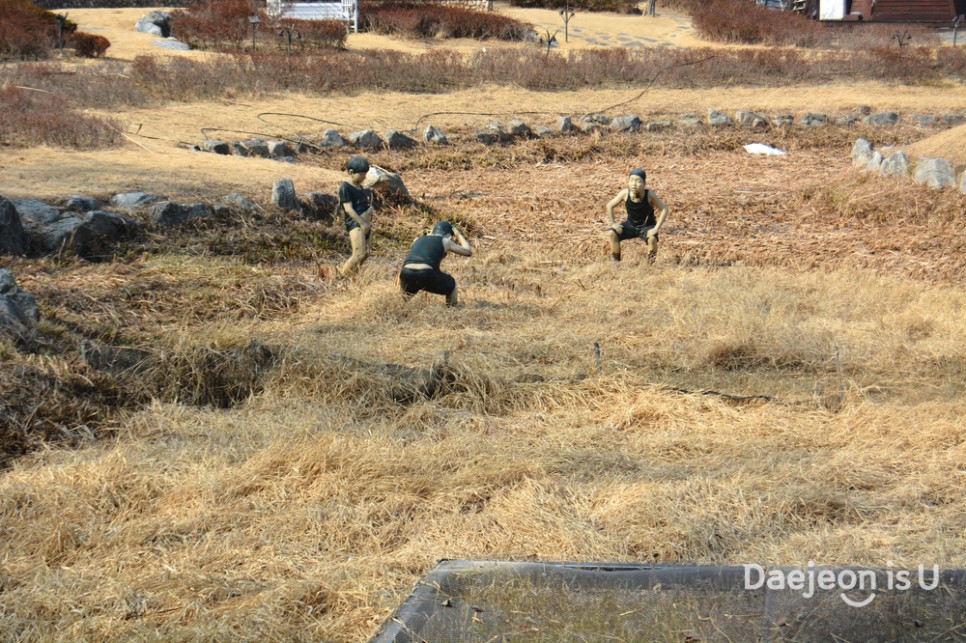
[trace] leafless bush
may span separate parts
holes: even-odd
[[[536,8],[559,9],[568,6],[573,9],[592,12],[603,12],[607,11],[628,14],[640,14],[639,3],[634,0],[566,0],[520,0],[510,0],[510,5],[519,7]]]
[[[173,12],[171,16],[172,34],[193,48],[225,50],[238,50],[251,37],[252,27],[249,18],[253,15],[258,15],[264,20],[264,12],[250,0],[203,0],[182,11]]]
[[[515,41],[525,40],[532,31],[532,27],[514,19],[499,14],[460,7],[428,3],[394,1],[366,2],[360,8],[360,18],[369,30],[381,33],[398,34],[418,38],[430,38],[437,37],[491,39]]]
[[[370,90],[437,92],[474,87],[484,83],[511,83],[534,90],[564,90],[594,87],[709,87],[731,84],[755,86],[782,86],[792,82],[826,82],[832,80],[874,80],[905,83],[929,83],[961,75],[966,67],[966,48],[895,47],[886,45],[853,52],[831,51],[819,53],[794,49],[634,49],[603,48],[548,55],[539,49],[502,49],[470,54],[441,50],[420,54],[379,51],[346,51],[323,49],[296,57],[277,51],[246,52],[204,61],[178,57],[167,59],[139,56],[131,64],[109,63],[98,67],[69,70],[50,64],[11,65],[0,68],[0,82],[54,92],[78,106],[108,108],[123,105],[143,105],[219,97],[228,92],[271,92],[295,89],[308,93],[351,93]]]
[[[812,20],[798,13],[774,11],[746,0],[663,0],[661,5],[691,14],[696,29],[705,37],[713,41],[746,44],[758,44],[861,51],[873,46],[888,45],[895,31],[895,26],[882,24],[826,24]],[[913,41],[920,45],[934,46],[939,43],[936,34],[923,27],[912,27],[909,31]]]
[[[64,106],[63,101],[53,94],[43,91],[26,90],[15,87],[0,88],[0,139],[8,144],[26,147],[37,145],[48,145],[81,149],[111,147],[119,145],[122,138],[119,125],[110,120],[83,114]]]
[[[295,50],[300,52],[330,49],[344,49],[347,34],[346,27],[341,21],[335,20],[310,21],[306,20],[286,20],[282,26],[291,30],[297,37]],[[285,37],[284,32],[279,31],[280,37]]]
[[[38,7],[27,0],[4,0],[0,5],[0,59],[9,58],[44,58],[51,47],[56,46],[57,23],[54,14]],[[67,20],[63,26],[65,36],[76,30],[76,23]]]
[[[94,58],[103,56],[106,51],[110,46],[109,40],[103,36],[81,32],[75,32],[70,41],[74,48],[77,56],[88,58]]]

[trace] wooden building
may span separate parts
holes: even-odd
[[[892,22],[950,22],[960,15],[966,14],[966,0],[802,0],[794,3],[809,16],[824,20]]]

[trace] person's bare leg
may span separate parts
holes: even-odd
[[[655,262],[658,248],[658,239],[654,237],[647,238],[647,246],[648,250],[647,257],[647,261],[650,265]]]
[[[611,254],[614,261],[621,261],[621,251],[620,240],[617,232],[613,229],[611,229],[608,234],[609,241],[611,249]]]
[[[446,306],[454,306],[458,305],[458,289],[455,285],[453,289],[446,297]]]
[[[366,236],[361,228],[355,228],[349,231],[350,242],[352,250],[352,254],[341,267],[340,271],[342,275],[346,275],[354,271],[365,261],[368,256],[368,249],[366,241]]]

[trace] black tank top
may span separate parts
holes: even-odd
[[[414,241],[408,254],[403,264],[418,263],[426,264],[437,270],[439,269],[441,261],[446,253],[443,243],[443,237],[436,235],[428,235],[419,237]]]
[[[656,221],[653,207],[650,203],[648,197],[648,190],[645,189],[641,202],[636,202],[632,200],[629,191],[625,203],[628,220],[634,225],[638,227],[652,226],[656,225]]]

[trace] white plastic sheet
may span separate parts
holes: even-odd
[[[771,156],[777,156],[786,155],[785,151],[764,144],[756,143],[744,145],[744,149],[751,154],[761,154]]]

